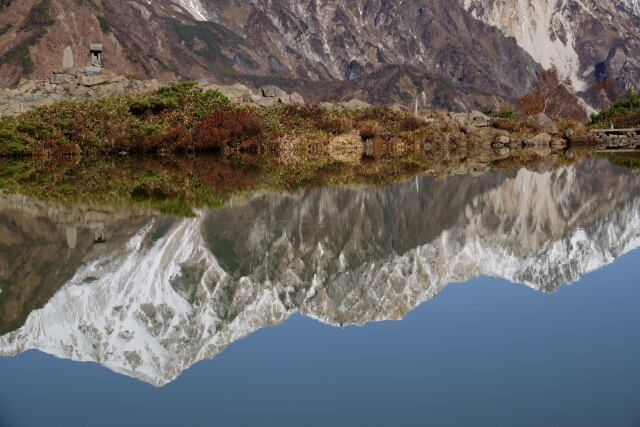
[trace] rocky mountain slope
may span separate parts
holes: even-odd
[[[359,324],[386,319],[400,319],[417,305],[436,296],[447,283],[464,281],[484,274],[527,285],[548,293],[611,261],[640,244],[640,175],[623,173],[605,161],[592,159],[578,166],[538,172],[525,170],[438,179],[424,177],[385,187],[323,188],[295,194],[258,193],[194,218],[167,221],[153,216],[131,231],[128,238],[107,246],[100,254],[86,257],[75,273],[42,309],[32,311],[23,327],[0,337],[0,354],[13,355],[30,348],[79,361],[97,361],[113,370],[160,386],[171,381],[192,364],[215,356],[231,343],[263,327],[278,325],[296,311],[333,325]]]
[[[308,0],[292,1],[133,0],[115,3],[108,0],[1,0],[0,9],[0,85],[12,86],[25,76],[42,78],[61,66],[63,48],[71,46],[76,64],[84,65],[91,41],[105,44],[105,64],[116,73],[164,80],[205,78],[226,83],[240,81],[258,86],[272,82],[290,91],[299,90],[309,101],[359,97],[379,103],[410,102],[418,97],[423,104],[459,109],[490,105],[519,96],[529,89],[539,69],[555,64],[589,98],[589,86],[597,79],[614,79],[619,90],[640,86],[638,7],[636,0],[541,1],[535,2],[480,0],[436,1],[414,0]]]

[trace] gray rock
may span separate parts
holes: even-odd
[[[527,117],[527,123],[534,128],[540,131],[545,132],[549,134],[558,134],[559,130],[555,122],[549,118],[545,113],[540,113],[535,115]]]
[[[258,97],[252,102],[260,106],[265,107],[270,107],[277,104],[281,104],[282,102],[281,98],[267,97]]]
[[[318,107],[326,109],[329,109],[335,107],[335,104],[328,102],[322,102],[318,104]]]
[[[524,140],[524,145],[527,147],[544,147],[544,146],[548,147],[552,141],[552,137],[547,133],[543,133],[533,137]]]
[[[294,92],[289,95],[289,102],[293,104],[305,104],[304,98],[299,93],[295,92]]]
[[[66,69],[71,69],[75,67],[74,60],[74,56],[73,51],[71,46],[66,46],[63,52],[62,67]]]
[[[263,97],[275,98],[288,96],[288,94],[283,90],[273,85],[271,85],[261,86],[260,91]]]
[[[485,127],[491,125],[491,118],[479,111],[475,110],[468,113],[468,119],[470,123],[477,127]]]
[[[371,107],[371,104],[368,103],[357,99],[352,99],[352,100],[344,102],[340,102],[339,105],[344,108],[353,109],[362,109]]]

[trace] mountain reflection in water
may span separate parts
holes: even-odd
[[[115,371],[160,386],[172,381],[193,363],[214,357],[235,341],[259,329],[282,323],[295,312],[338,326],[401,318],[421,303],[435,297],[448,283],[465,281],[481,275],[495,276],[549,293],[610,262],[640,244],[640,173],[628,174],[605,161],[591,158],[580,164],[540,173],[525,169],[439,179],[424,176],[390,186],[321,188],[289,194],[262,192],[237,199],[218,210],[199,212],[196,218],[172,218],[153,215],[50,206],[16,196],[2,196],[0,208],[0,355],[14,355],[33,348],[64,358],[82,361],[95,361]]]

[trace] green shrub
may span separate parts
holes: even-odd
[[[483,110],[482,109],[482,113],[490,117],[494,118],[515,119],[513,120],[519,119],[521,118],[518,113],[517,113],[513,111],[497,111],[493,108],[487,108]]]
[[[618,127],[631,127],[640,126],[640,95],[630,90],[626,94],[626,99],[613,103],[609,108],[591,116],[591,121],[590,126],[607,126],[611,123]]]
[[[196,83],[194,82],[183,82],[163,87],[150,96],[133,101],[130,105],[129,110],[133,115],[140,116],[149,112],[155,114],[161,113],[164,110],[177,108],[182,101],[189,95]]]
[[[25,121],[21,121],[16,126],[17,130],[37,140],[42,140],[52,138],[54,134],[55,130],[52,126],[46,123],[42,122]]]
[[[0,156],[26,156],[33,153],[33,140],[21,134],[5,129],[0,129]]]

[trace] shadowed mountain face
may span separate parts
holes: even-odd
[[[170,382],[193,363],[213,357],[234,341],[264,327],[280,324],[296,311],[332,325],[363,324],[367,322],[401,318],[419,304],[436,296],[448,283],[465,281],[483,274],[498,277],[549,293],[614,260],[620,255],[640,245],[640,175],[624,173],[603,160],[590,159],[579,165],[543,172],[526,170],[444,178],[420,177],[391,186],[323,188],[292,194],[261,192],[233,202],[215,211],[201,211],[196,218],[172,219],[150,216],[117,221],[105,226],[106,238],[99,251],[77,243],[59,254],[75,260],[72,277],[56,275],[57,291],[42,308],[32,311],[20,327],[0,337],[0,354],[13,355],[31,348],[74,360],[99,362],[113,370],[160,386]]]

